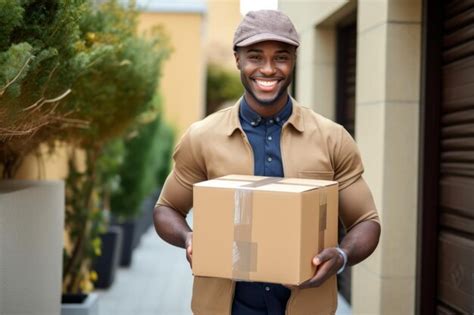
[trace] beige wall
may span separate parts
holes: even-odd
[[[240,0],[208,0],[207,4],[208,8],[206,19],[206,50],[208,61],[220,64],[230,69],[234,69],[236,73],[238,72],[235,65],[232,43],[234,32],[241,20],[240,9]]]
[[[279,9],[287,13],[294,23],[299,33],[302,45],[298,48],[296,90],[296,98],[304,105],[312,108],[322,115],[331,119],[335,119],[335,109],[334,105],[335,99],[334,89],[335,77],[336,74],[335,69],[336,44],[334,27],[326,25],[321,26],[322,21],[328,20],[333,13],[348,5],[349,1],[314,1],[308,2],[304,1],[279,0]]]
[[[15,176],[15,179],[27,179],[36,180],[43,179],[48,180],[65,179],[68,173],[67,151],[68,149],[66,145],[58,143],[54,151],[52,153],[46,145],[41,145],[37,153],[33,153],[27,156],[24,160]]]
[[[139,31],[141,33],[158,24],[163,25],[170,38],[173,51],[169,59],[164,62],[163,74],[160,83],[160,91],[162,92],[164,104],[163,108],[165,117],[176,129],[178,133],[178,137],[194,122],[202,118],[204,112],[205,64],[206,60],[204,50],[203,38],[204,34],[203,15],[198,13],[187,13],[145,12],[140,14]]]
[[[366,168],[365,177],[371,188],[382,220],[382,237],[376,252],[367,260],[353,268],[352,299],[353,314],[413,314],[415,309],[415,277],[417,222],[418,145],[419,111],[421,24],[421,0],[406,1],[400,0],[329,1],[322,0],[304,4],[300,2],[280,1],[280,9],[288,13],[296,23],[303,39],[298,58],[297,98],[304,103],[313,104],[314,109],[330,118],[334,118],[335,100],[335,24],[357,5],[358,32],[356,98],[356,137]]]
[[[390,0],[376,2],[367,0],[358,2],[358,23],[356,136],[366,165],[372,165],[367,168],[366,178],[374,189],[374,195],[382,217],[383,231],[380,245],[375,255],[355,268],[353,292],[354,302],[354,310],[358,313],[413,314],[415,307],[415,283],[417,226],[418,140],[420,96],[421,24],[421,0],[405,1]],[[367,285],[378,289],[367,304]]]

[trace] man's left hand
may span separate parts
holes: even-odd
[[[313,258],[312,262],[316,269],[315,275],[310,279],[306,281],[298,286],[301,289],[309,288],[313,287],[317,287],[324,283],[328,278],[336,274],[338,270],[343,266],[344,260],[340,253],[334,248],[327,248]]]

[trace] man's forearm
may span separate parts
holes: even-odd
[[[186,241],[189,234],[192,231],[185,219],[181,214],[174,210],[168,207],[164,206],[159,206],[154,209],[154,214],[153,216],[155,229],[160,237],[167,242],[171,244],[182,248],[186,248]]]
[[[377,222],[373,221],[363,221],[352,228],[347,234],[344,238],[340,245],[340,247],[347,253],[348,257],[348,265],[351,266],[356,264],[362,261],[370,255],[374,251],[377,246],[379,240],[380,234],[380,226]]]

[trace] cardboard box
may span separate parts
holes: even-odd
[[[237,280],[254,281],[298,285],[312,277],[316,271],[311,259],[324,248],[337,246],[338,210],[338,182],[318,180],[231,175],[203,182],[194,185],[193,226],[193,275],[226,278]]]

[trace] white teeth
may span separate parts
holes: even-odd
[[[260,85],[267,87],[270,87],[275,85],[277,81],[268,81],[256,80],[256,82]]]

